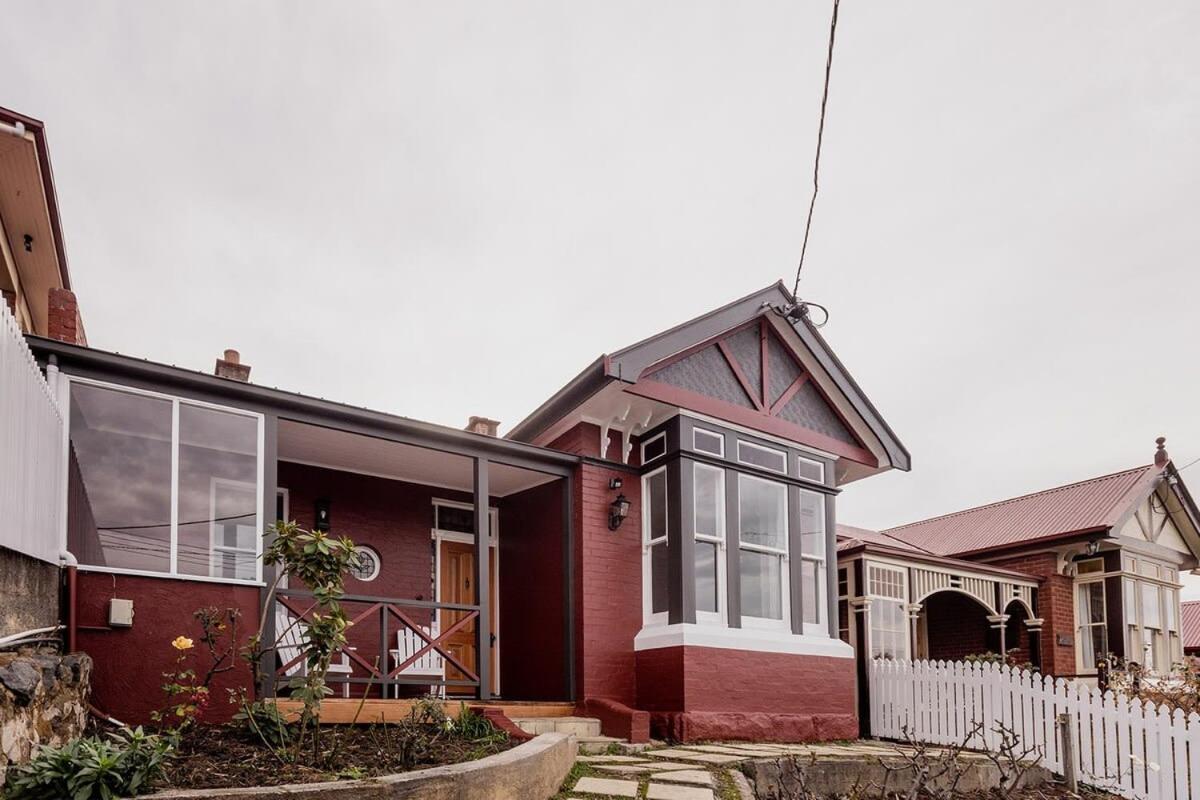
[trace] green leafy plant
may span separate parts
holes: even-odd
[[[43,747],[28,764],[10,767],[5,787],[5,797],[11,800],[109,800],[121,797],[133,797],[146,790],[161,773],[175,746],[173,737],[146,733],[140,727],[131,730],[126,728],[106,736],[92,736],[75,739],[60,747]]]
[[[261,616],[264,625],[272,617],[276,591],[284,577],[290,578],[291,585],[304,585],[311,591],[313,602],[305,612],[301,648],[306,667],[305,674],[291,681],[291,697],[302,702],[302,710],[294,728],[293,747],[297,756],[307,735],[311,738],[314,760],[320,763],[320,707],[322,699],[331,693],[325,680],[333,655],[346,646],[346,632],[351,624],[339,601],[343,595],[345,576],[357,560],[353,541],[346,537],[334,537],[323,531],[307,531],[294,522],[278,522],[267,530],[274,538],[263,553],[264,564],[278,567],[276,579],[267,595]],[[260,665],[264,650],[263,629],[261,625],[258,633],[250,639],[244,655],[254,672],[256,681],[261,683]],[[285,632],[279,631],[268,649],[275,649]]]
[[[290,725],[275,703],[260,700],[252,702],[244,702],[233,718],[234,722],[243,726],[273,748],[286,748],[292,740]]]

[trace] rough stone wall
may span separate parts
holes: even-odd
[[[28,762],[38,745],[58,746],[82,734],[86,723],[90,676],[92,661],[86,654],[78,653],[64,656],[49,652],[22,651],[18,653],[0,653],[0,785],[3,784],[8,764]]]
[[[59,621],[59,567],[4,547],[0,547],[0,597],[3,601],[0,605],[0,636],[11,635],[33,629],[56,625]]]

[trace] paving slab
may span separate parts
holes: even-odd
[[[608,772],[613,772],[621,774],[635,775],[659,770],[659,764],[650,764],[606,764],[596,765],[596,768]]]
[[[645,762],[647,758],[622,755],[595,755],[591,756],[581,756],[576,760],[587,763],[630,763]]]
[[[706,786],[713,786],[712,774],[704,770],[690,769],[655,773],[649,776],[651,780],[684,783]]]
[[[762,754],[762,751],[740,747],[736,745],[689,745],[681,749],[705,752],[749,756],[758,756]]]
[[[662,771],[671,770],[693,770],[697,768],[695,763],[688,763],[665,761],[659,761],[648,765],[654,770]]]
[[[647,800],[714,800],[712,789],[689,786],[652,783],[648,785]]]
[[[677,759],[683,761],[695,761],[716,764],[725,764],[745,760],[750,756],[742,755],[731,755],[679,749],[667,749],[669,750],[652,751],[648,754],[660,758]]]
[[[580,779],[573,788],[574,792],[588,794],[635,798],[637,797],[639,784],[635,781],[601,778],[587,776]]]

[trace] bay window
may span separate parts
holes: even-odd
[[[1183,657],[1179,626],[1179,589],[1177,581],[1177,570],[1149,560],[1139,555],[1123,559],[1122,590],[1123,612],[1125,627],[1125,656],[1127,661],[1139,663],[1149,670],[1160,672],[1167,671]]]
[[[787,487],[783,484],[739,473],[738,478],[739,502],[738,516],[740,597],[743,622],[747,627],[770,627],[787,628],[790,623],[788,593]]]
[[[1081,672],[1095,670],[1098,659],[1103,657],[1108,651],[1105,600],[1105,589],[1103,579],[1077,584],[1076,591],[1077,603],[1076,620],[1077,618],[1078,667]]]
[[[258,414],[73,378],[70,383],[68,509],[68,546],[83,566],[117,571],[242,581],[260,580],[262,477],[262,418]]]
[[[826,618],[826,541],[824,495],[802,489],[799,493],[800,505],[802,602],[803,620],[806,632],[811,628],[820,630]]]

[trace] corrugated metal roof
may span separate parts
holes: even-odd
[[[1163,470],[1150,465],[1050,489],[886,530],[880,533],[942,555],[960,555],[1066,535],[1107,529],[1117,522],[1144,484]]]
[[[873,530],[841,524],[836,524],[836,531],[839,552],[857,547],[863,544],[878,544],[898,549],[931,555],[937,555],[904,541]]]
[[[1181,604],[1181,612],[1183,643],[1184,648],[1200,648],[1200,601],[1186,601]]]
[[[910,562],[917,565],[932,565],[955,570],[964,573],[1006,577],[1015,582],[1031,581],[1036,585],[1038,578],[1018,571],[940,555],[919,548],[882,532],[839,524],[837,528],[837,553],[842,554],[862,549],[867,553]]]

